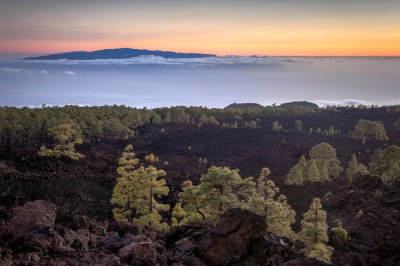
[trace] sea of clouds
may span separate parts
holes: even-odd
[[[300,100],[306,100],[317,103],[319,106],[373,104],[383,105],[400,103],[399,87],[400,81],[400,58],[390,58],[313,57],[228,56],[190,59],[166,59],[155,56],[142,56],[128,59],[88,60],[0,60],[0,105],[19,106],[40,106],[44,103],[51,105],[64,105],[72,103],[82,105],[122,104],[140,107],[153,107],[177,105],[192,105],[214,107],[223,107],[234,102],[255,102],[265,105]]]

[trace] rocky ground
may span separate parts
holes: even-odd
[[[83,144],[77,149],[87,157],[77,162],[66,159],[42,158],[36,155],[37,146],[0,146],[0,265],[97,265],[179,265],[288,265],[318,265],[316,261],[301,258],[297,244],[265,233],[259,216],[237,210],[228,211],[217,225],[204,224],[176,229],[166,235],[149,228],[140,229],[129,224],[112,222],[110,200],[115,181],[118,156],[128,143],[132,143],[139,158],[143,158],[146,154],[155,153],[160,159],[160,168],[165,168],[171,193],[163,201],[172,205],[176,202],[181,183],[188,178],[196,183],[211,165],[239,168],[242,177],[257,176],[262,167],[269,167],[272,172],[271,176],[297,213],[294,229],[298,230],[302,214],[308,209],[313,197],[323,197],[328,191],[332,194],[323,200],[323,206],[328,212],[328,222],[331,228],[337,218],[341,220],[344,228],[349,232],[350,240],[344,241],[330,233],[330,245],[334,247],[333,264],[338,265],[399,265],[398,249],[400,242],[400,186],[387,187],[374,177],[356,177],[351,184],[343,176],[331,183],[294,187],[285,186],[283,181],[290,168],[296,163],[302,154],[307,155],[311,147],[324,141],[336,148],[341,164],[346,167],[352,153],[356,153],[360,162],[367,164],[371,155],[377,148],[400,143],[400,134],[392,127],[399,114],[387,114],[381,110],[352,110],[347,112],[309,114],[296,117],[262,119],[258,122],[259,128],[226,129],[214,126],[195,127],[182,125],[146,126],[138,130],[139,136],[128,140],[105,140],[101,142]],[[351,138],[348,133],[360,118],[384,121],[390,141],[369,141],[365,145]],[[331,125],[341,130],[342,134],[333,136],[307,135],[309,127],[326,129]],[[269,129],[275,120],[279,121],[288,132],[274,132]],[[296,131],[292,123],[299,118],[303,123],[304,131]],[[200,157],[208,159],[208,163],[202,164],[197,161]]]

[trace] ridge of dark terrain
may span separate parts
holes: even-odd
[[[311,108],[314,109],[318,108],[320,107],[316,104],[311,102],[305,101],[292,101],[294,102],[283,103],[279,106],[282,107],[295,106]]]
[[[257,103],[233,103],[229,105],[224,108],[225,109],[235,109],[252,108],[256,108],[261,107],[263,106]]]
[[[139,159],[152,152],[161,159],[158,166],[167,172],[167,183],[170,188],[170,195],[161,201],[172,205],[176,204],[182,181],[190,179],[196,184],[211,165],[239,168],[241,177],[257,177],[262,167],[270,167],[271,176],[296,213],[295,232],[299,230],[303,212],[307,211],[314,196],[322,198],[329,191],[332,196],[323,200],[323,206],[328,214],[328,224],[331,229],[335,219],[341,219],[343,226],[349,233],[350,239],[344,242],[329,232],[330,243],[335,249],[332,259],[333,265],[399,265],[400,257],[398,250],[400,243],[400,184],[389,187],[381,183],[379,178],[367,176],[357,176],[351,184],[343,176],[329,183],[298,186],[286,186],[283,181],[291,167],[297,163],[301,155],[308,155],[310,148],[322,142],[327,142],[335,148],[342,166],[346,168],[353,153],[357,154],[358,161],[366,165],[376,149],[400,144],[400,133],[394,129],[394,122],[398,119],[399,113],[386,113],[384,109],[353,109],[339,112],[319,112],[287,117],[260,118],[257,122],[258,128],[224,128],[212,125],[200,127],[180,124],[146,125],[138,129],[138,136],[125,140],[108,140],[83,144],[75,147],[87,157],[76,162],[66,158],[44,158],[37,155],[38,145],[28,146],[0,146],[0,262],[13,256],[19,261],[27,261],[24,256],[34,251],[44,260],[51,259],[75,262],[89,255],[104,259],[105,253],[111,254],[121,245],[116,242],[106,250],[99,247],[76,253],[75,259],[71,254],[53,251],[45,254],[28,248],[26,240],[17,239],[6,247],[1,245],[2,231],[13,216],[12,208],[36,200],[44,200],[57,205],[56,228],[60,232],[82,229],[82,225],[76,226],[76,217],[86,217],[90,223],[108,223],[112,222],[110,199],[117,175],[116,170],[119,157],[126,144],[132,144]],[[165,244],[162,248],[157,245],[157,252],[166,252],[169,266],[178,261],[184,265],[202,265],[201,261],[206,259],[202,248],[213,241],[230,246],[230,240],[215,233],[216,229],[207,225],[180,229],[166,236],[158,232],[144,230],[133,237],[139,237],[146,233],[156,242]],[[364,144],[354,139],[348,134],[360,119],[383,121],[390,141],[369,140]],[[340,129],[342,134],[332,136],[308,135],[308,129],[320,127],[325,130],[330,126]],[[193,246],[181,257],[176,255],[184,237],[189,235]],[[126,241],[125,230],[138,230],[119,224],[110,229],[118,232],[121,241]],[[232,213],[225,218],[227,228],[234,218],[247,219],[248,214]],[[270,130],[272,123],[278,120],[282,127],[292,132],[278,132]],[[303,122],[303,131],[295,130],[294,123],[297,119]],[[228,265],[252,265],[245,263],[250,257],[244,257],[239,261]],[[200,157],[209,159],[207,165],[197,162]],[[106,236],[96,235],[102,241],[112,241]],[[378,190],[382,191],[382,196],[378,197],[373,194]],[[7,251],[11,246],[14,252],[11,256]],[[79,265],[90,265],[89,259]],[[252,242],[252,249],[260,242]],[[251,252],[244,256],[256,256]],[[360,210],[365,214],[357,216]],[[8,239],[3,231],[3,239]]]
[[[190,53],[184,53],[168,51],[152,50],[141,49],[123,48],[118,48],[114,49],[107,49],[92,51],[78,51],[62,53],[46,55],[41,56],[24,58],[24,60],[59,60],[63,59],[70,60],[87,60],[110,59],[127,59],[142,56],[157,56],[165,58],[194,58],[215,57],[216,55],[212,54]]]

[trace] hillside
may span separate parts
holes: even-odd
[[[252,108],[256,108],[261,107],[263,106],[257,103],[234,103],[232,104],[231,104],[225,107],[225,109],[237,109]]]
[[[12,261],[16,264],[56,261],[88,265],[115,260],[127,263],[134,258],[148,265],[155,262],[139,256],[135,252],[144,248],[137,243],[146,243],[152,253],[146,257],[169,264],[178,263],[185,265],[222,265],[221,261],[231,261],[231,265],[252,265],[251,260],[258,265],[268,260],[270,265],[279,265],[291,259],[303,260],[298,243],[278,244],[287,241],[265,233],[260,226],[261,217],[245,211],[231,210],[224,215],[218,224],[204,223],[193,226],[185,226],[164,234],[148,227],[142,229],[124,222],[112,222],[110,199],[117,176],[118,159],[125,146],[132,143],[137,158],[142,159],[152,152],[160,158],[157,167],[166,171],[166,181],[171,193],[161,201],[174,206],[177,201],[182,182],[189,179],[196,185],[211,165],[224,166],[240,170],[241,177],[258,176],[262,167],[269,167],[271,171],[270,179],[275,182],[297,214],[293,230],[298,233],[303,213],[308,209],[313,197],[323,198],[323,207],[327,212],[329,230],[333,227],[336,219],[340,219],[351,238],[345,242],[329,231],[329,244],[335,248],[332,259],[333,265],[398,265],[399,259],[397,248],[400,244],[400,235],[398,229],[400,225],[400,185],[386,186],[378,177],[358,176],[350,183],[343,174],[331,182],[292,186],[285,185],[284,180],[288,172],[298,161],[301,155],[308,155],[311,148],[324,141],[334,147],[342,166],[346,168],[352,154],[356,153],[359,161],[367,166],[373,152],[378,148],[383,148],[400,143],[400,133],[393,127],[399,113],[388,112],[385,108],[364,109],[344,108],[335,111],[323,110],[316,112],[290,115],[252,118],[257,121],[257,127],[244,127],[242,122],[237,128],[203,124],[200,128],[197,124],[176,123],[146,124],[135,128],[136,136],[128,138],[107,138],[89,141],[75,147],[87,157],[77,161],[66,158],[39,157],[37,153],[38,147],[47,139],[34,141],[30,143],[4,144],[0,146],[0,188],[0,260]],[[364,144],[348,135],[360,119],[378,120],[383,122],[389,137],[389,141],[369,140]],[[25,223],[19,222],[22,217],[35,216],[37,212],[50,218],[44,226],[42,219],[40,229],[18,236],[10,235],[11,230],[25,230]],[[331,126],[340,129],[342,133],[333,135],[310,134],[308,129],[320,127],[326,129]],[[283,127],[284,131],[272,131],[271,124],[277,120]],[[297,119],[302,121],[303,129],[296,129],[294,123]],[[309,265],[316,262],[311,260],[299,265]],[[207,158],[207,162],[200,163],[198,158]],[[34,200],[43,200],[49,203],[38,202]],[[167,213],[166,220],[172,214]],[[324,197],[329,192],[333,195]],[[57,248],[51,247],[52,242]]]
[[[55,54],[33,57],[23,58],[26,60],[59,60],[63,59],[70,60],[87,60],[110,59],[127,59],[135,57],[144,56],[157,56],[165,58],[194,58],[215,57],[216,55],[211,54],[189,53],[181,53],[169,51],[151,50],[140,49],[122,48],[115,49],[107,49],[88,52],[86,51],[79,51],[63,53]]]
[[[279,106],[281,107],[296,106],[300,107],[315,108],[319,108],[318,105],[315,104],[311,102],[303,101],[293,101],[295,102],[283,103]]]

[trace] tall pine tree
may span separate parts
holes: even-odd
[[[332,146],[327,143],[323,142],[313,147],[310,151],[310,157],[311,159],[315,159],[317,164],[318,169],[323,169],[324,165],[327,167],[327,171],[328,175],[334,177],[338,177],[340,173],[341,173],[343,169],[340,165],[340,161],[337,159],[336,155],[336,151]]]
[[[195,186],[189,181],[185,181],[183,185],[182,192],[179,194],[180,200],[187,214],[187,221],[195,221],[199,219],[206,219],[214,221],[217,221],[222,213],[232,208],[243,208],[246,206],[250,196],[254,193],[255,185],[251,177],[244,179],[241,178],[237,170],[232,170],[227,167],[219,167],[211,166],[206,173],[200,180],[200,184]]]
[[[135,184],[138,180],[137,172],[134,171],[136,166],[139,161],[135,156],[132,145],[128,145],[124,150],[120,159],[119,160],[119,166],[117,169],[118,176],[116,184],[114,187],[111,202],[114,208],[112,209],[114,219],[128,221],[132,221],[132,216],[134,208],[134,203],[136,195]]]
[[[150,166],[146,167],[142,166],[135,168],[139,161],[135,157],[135,153],[132,152],[133,148],[132,145],[128,145],[125,149],[119,161],[119,165],[117,172],[119,175],[117,182],[113,190],[113,194],[111,200],[113,207],[113,213],[114,219],[128,221],[142,226],[149,225],[165,230],[169,227],[166,223],[162,223],[162,218],[160,212],[164,212],[169,210],[169,205],[158,203],[157,197],[168,195],[169,189],[166,185],[166,181],[162,178],[167,175],[164,170],[158,170],[153,164],[159,160],[152,154],[145,157]]]
[[[157,201],[156,197],[165,196],[169,194],[169,189],[166,184],[166,180],[162,177],[166,176],[166,171],[157,169],[153,164],[159,160],[152,154],[146,157],[146,161],[150,164],[147,168],[142,166],[136,170],[138,174],[138,181],[136,184],[136,199],[134,203],[137,217],[132,222],[141,226],[150,225],[165,230],[169,229],[167,223],[162,223],[162,217],[160,213],[168,211],[171,207],[167,204],[162,204]]]
[[[333,250],[334,249],[325,243],[329,241],[327,232],[328,226],[326,222],[327,214],[322,208],[321,200],[315,197],[308,211],[303,214],[303,219],[301,222],[301,230],[299,233],[299,238],[305,245],[304,252],[307,257],[313,257],[317,259],[326,263],[330,263],[330,260]]]

